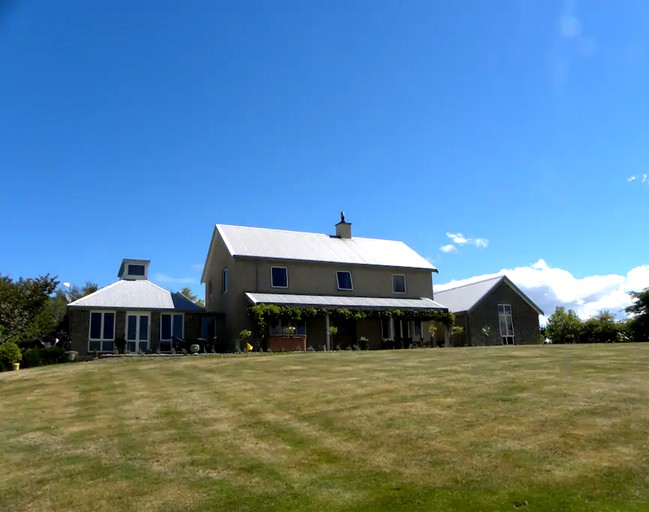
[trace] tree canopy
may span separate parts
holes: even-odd
[[[206,306],[205,305],[203,300],[198,298],[192,291],[189,287],[185,287],[178,293],[180,293],[193,302],[198,305],[202,307]]]
[[[57,278],[47,275],[35,278],[14,280],[7,276],[0,276],[0,344],[8,341],[21,342],[29,340],[42,333],[47,326],[49,314],[50,296],[58,285]]]
[[[649,341],[649,287],[640,292],[631,292],[631,295],[634,299],[634,303],[624,310],[631,315],[629,323],[630,328],[633,338],[637,341]]]

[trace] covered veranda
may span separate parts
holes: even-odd
[[[317,350],[328,350],[352,348],[384,349],[405,348],[416,346],[444,346],[448,344],[448,328],[450,315],[447,308],[429,298],[390,298],[258,293],[245,293],[251,307],[252,317],[256,316],[258,336],[263,339],[284,335],[287,327],[295,330],[294,334],[305,338],[305,346]]]

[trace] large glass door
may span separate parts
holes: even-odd
[[[126,333],[127,349],[129,352],[136,353],[140,352],[143,353],[147,352],[149,348],[149,313],[129,312],[126,316]]]

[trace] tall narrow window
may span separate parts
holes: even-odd
[[[173,337],[183,338],[184,333],[183,326],[184,322],[182,313],[162,313],[160,321],[160,351],[165,352],[171,351]]]
[[[90,312],[89,333],[89,339],[88,350],[100,352],[112,352],[114,347],[115,331],[115,312]]]
[[[288,272],[286,267],[271,267],[271,287],[276,288],[288,288]]]
[[[499,304],[498,306],[499,326],[503,345],[511,345],[515,344],[515,338],[511,305],[507,304]]]
[[[406,293],[406,276],[402,274],[395,274],[392,276],[393,284],[393,293]]]
[[[353,284],[352,279],[351,272],[347,271],[336,271],[337,282],[337,286],[338,290],[349,291],[353,290]]]
[[[229,274],[228,269],[227,267],[223,269],[222,276],[222,293],[226,293],[228,291],[229,283]]]

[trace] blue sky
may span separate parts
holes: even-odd
[[[649,286],[649,239],[646,221],[649,210],[649,5],[644,1],[384,1],[243,1],[239,2],[87,1],[56,3],[35,0],[0,2],[0,230],[0,273],[14,277],[51,273],[68,282],[110,284],[123,257],[150,258],[152,279],[171,290],[188,286],[201,295],[200,272],[215,222],[330,233],[343,209],[357,236],[401,239],[439,267],[436,285],[505,271],[547,310],[565,303],[584,314],[623,307],[629,290]]]

